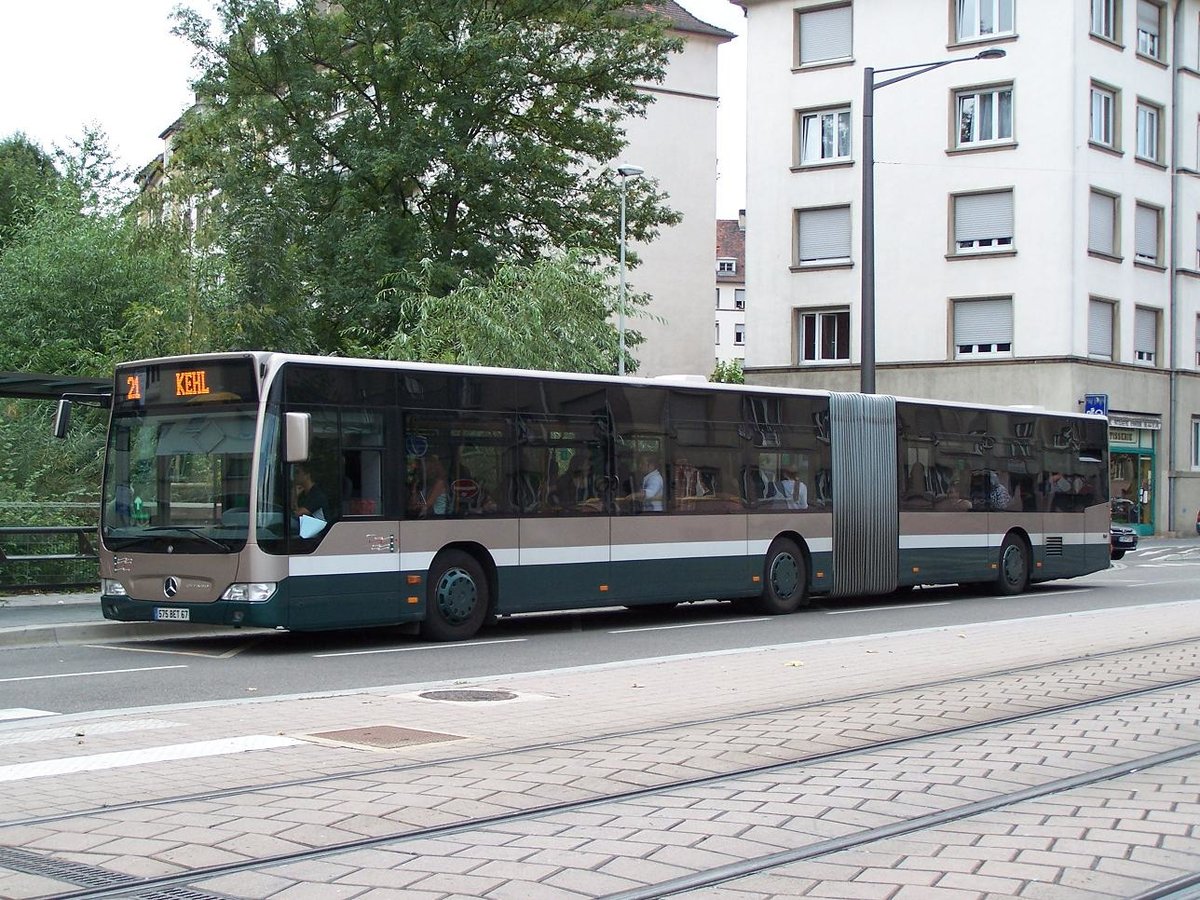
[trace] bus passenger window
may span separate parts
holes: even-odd
[[[374,516],[382,514],[382,455],[379,450],[344,450],[343,501],[343,508],[345,516]]]

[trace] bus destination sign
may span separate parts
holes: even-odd
[[[175,397],[193,397],[206,395],[211,392],[207,382],[207,369],[200,369],[189,371],[175,372]]]
[[[239,403],[257,400],[257,387],[252,360],[220,360],[182,366],[156,365],[117,370],[117,401],[120,406],[143,408],[148,405],[171,403]]]

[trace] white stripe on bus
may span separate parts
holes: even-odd
[[[610,558],[610,546],[606,545],[524,548],[519,551],[520,563],[524,565],[538,565],[568,563],[599,563],[608,562]]]
[[[747,541],[714,541],[674,542],[612,545],[612,562],[618,562],[691,558],[730,557],[745,557],[747,553]]]
[[[490,550],[497,567],[567,565],[612,562],[625,562],[765,556],[772,541],[765,540],[687,541],[637,544],[594,545]],[[357,554],[295,557],[290,560],[290,575],[301,576],[385,573],[428,570],[437,554],[433,550],[392,554]],[[1004,533],[991,534],[912,534],[899,536],[898,548],[903,551],[943,549],[982,549],[997,550],[1004,541]],[[1063,545],[1098,545],[1107,543],[1106,533],[1060,533]],[[814,538],[806,542],[811,553],[832,553],[833,538]],[[1041,548],[1046,537],[1041,534],[1030,534],[1030,539],[1035,547]]]
[[[289,575],[296,576],[350,573],[393,573],[400,570],[395,553],[369,553],[367,554],[351,554],[331,556],[294,556],[289,559]]]

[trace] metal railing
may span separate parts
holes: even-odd
[[[49,590],[93,586],[99,583],[97,530],[95,526],[0,526],[0,591],[31,589]]]

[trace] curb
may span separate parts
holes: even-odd
[[[134,638],[139,639],[193,637],[203,637],[234,633],[234,628],[216,630],[183,626],[167,623],[142,623],[101,622],[97,623],[65,624],[10,628],[0,628],[0,648],[11,648],[75,644],[84,642]]]

